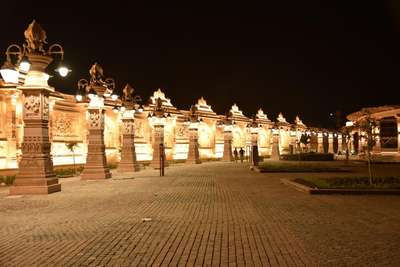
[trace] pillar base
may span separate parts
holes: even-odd
[[[160,165],[159,161],[153,162],[155,161],[152,161],[149,166],[151,168],[156,169],[160,169]],[[169,165],[165,160],[164,165],[164,167],[168,167]]]
[[[140,171],[140,165],[138,164],[122,164],[120,162],[117,168],[117,171],[120,172],[136,172]]]
[[[93,168],[87,169],[85,168],[81,175],[81,180],[102,180],[111,178],[111,174],[108,168],[91,169]]]
[[[201,164],[202,163],[200,159],[188,159],[184,162],[187,164]]]
[[[28,183],[20,185],[14,185],[10,187],[9,195],[32,195],[49,194],[62,191],[61,190],[61,184],[58,183],[58,179],[56,178],[52,178],[54,179],[28,179],[31,180],[37,180],[32,183]]]

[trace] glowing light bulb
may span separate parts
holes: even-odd
[[[61,75],[59,76],[66,77],[71,70],[70,70],[66,67],[64,66],[59,67],[56,71]]]

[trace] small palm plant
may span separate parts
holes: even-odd
[[[74,176],[76,175],[76,171],[75,154],[75,149],[78,145],[78,142],[74,141],[70,141],[72,142],[67,142],[66,145],[68,149],[72,152],[73,160],[73,166],[74,172]]]

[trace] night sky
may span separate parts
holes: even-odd
[[[290,122],[298,113],[307,125],[328,127],[332,125],[330,114],[340,110],[343,115],[357,110],[362,107],[389,104],[400,104],[399,64],[400,60],[400,6],[396,0],[386,1],[273,1],[269,4],[259,5],[228,2],[224,5],[189,4],[177,6],[153,3],[146,6],[111,1],[107,4],[98,3],[87,6],[66,1],[47,3],[41,0],[31,4],[17,0],[15,4],[1,5],[1,52],[11,43],[23,44],[23,32],[34,17],[46,31],[48,44],[59,43],[65,48],[65,62],[73,71],[65,80],[55,76],[49,83],[62,92],[75,93],[77,81],[81,78],[89,78],[88,70],[95,61],[104,67],[105,75],[115,78],[119,89],[129,82],[146,101],[155,88],[162,88],[175,106],[186,110],[203,95],[217,113],[224,114],[235,101],[248,117],[262,107],[271,119],[275,119],[280,110]]]

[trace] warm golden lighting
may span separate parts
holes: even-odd
[[[29,71],[31,64],[28,59],[27,57],[24,57],[20,63],[19,67],[21,71],[25,72],[26,74]]]
[[[61,66],[57,69],[56,70],[60,75],[62,77],[66,77],[69,73],[70,71],[71,73],[71,70],[64,66]]]
[[[18,78],[19,74],[15,69],[11,69],[5,68],[0,70],[1,75],[6,83],[12,83],[17,84],[18,82]]]

